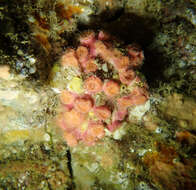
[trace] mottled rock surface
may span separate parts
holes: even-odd
[[[68,0],[48,1],[50,0],[20,1],[7,1],[3,0],[0,4],[0,189],[69,189],[86,190],[90,189],[99,190],[117,189],[142,190],[158,189],[162,190],[195,189],[195,150],[196,144],[195,127],[196,67],[196,34],[195,30],[196,24],[196,4],[194,0],[171,0],[167,1],[153,0],[82,0],[76,1]],[[68,147],[63,137],[62,132],[56,124],[55,118],[59,110],[58,87],[64,88],[66,80],[61,80],[61,72],[56,64],[67,47],[75,47],[79,44],[76,40],[83,30],[104,30],[120,39],[127,45],[131,43],[138,43],[144,51],[145,61],[140,71],[145,75],[150,88],[150,109],[142,116],[140,108],[132,111],[129,123],[93,146],[80,145],[72,148]]]

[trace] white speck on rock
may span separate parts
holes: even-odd
[[[149,150],[143,149],[139,149],[138,151],[138,155],[141,156],[142,156]]]
[[[17,98],[19,94],[19,91],[15,90],[14,91],[10,90],[0,90],[0,99],[7,100],[12,100]]]
[[[129,111],[129,117],[131,121],[131,117],[133,117],[137,120],[140,121],[144,115],[150,108],[150,100],[148,100],[145,104],[137,106]]]
[[[113,137],[115,140],[119,140],[126,134],[125,125],[127,124],[122,125],[120,128],[119,128],[113,133]]]
[[[61,92],[61,90],[57,88],[51,88],[55,93],[60,94]]]
[[[50,136],[47,134],[44,135],[44,140],[46,141],[50,141]]]

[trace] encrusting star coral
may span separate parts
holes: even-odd
[[[69,146],[76,146],[80,141],[87,145],[94,145],[96,141],[104,138],[106,129],[112,132],[121,127],[122,123],[127,120],[128,112],[129,108],[144,104],[149,99],[148,86],[145,81],[141,79],[136,70],[140,67],[144,59],[143,51],[134,43],[123,48],[119,45],[120,43],[115,37],[103,31],[96,32],[92,31],[86,31],[78,37],[79,45],[75,48],[68,48],[63,54],[60,59],[60,63],[62,68],[67,70],[71,79],[69,81],[61,92],[59,96],[61,104],[61,110],[57,117],[57,124],[63,131],[63,136]]]

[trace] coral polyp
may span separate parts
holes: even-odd
[[[88,78],[84,81],[84,88],[85,88],[87,93],[94,94],[99,92],[102,91],[102,86],[103,86],[102,82],[100,78],[95,76],[92,76]]]
[[[124,122],[128,121],[129,109],[133,108],[139,105],[145,104],[149,97],[147,84],[136,74],[136,68],[142,64],[144,58],[143,51],[133,44],[123,48],[118,47],[119,41],[114,37],[103,31],[96,32],[92,31],[86,31],[79,36],[79,45],[75,48],[67,49],[62,55],[60,59],[61,69],[68,73],[67,78],[69,78],[59,96],[61,104],[60,103],[61,111],[57,118],[57,123],[64,132],[63,136],[69,146],[75,146],[81,142],[87,145],[94,145],[98,140],[103,139],[107,131],[113,132],[120,127]]]
[[[106,81],[103,87],[104,93],[109,97],[113,97],[118,95],[120,91],[120,87],[118,83],[112,80],[107,80],[109,81]]]

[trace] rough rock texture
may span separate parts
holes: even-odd
[[[196,4],[194,0],[171,0],[167,1],[153,0],[82,0],[76,1],[66,0],[4,1],[0,2],[0,166],[0,189],[101,189],[133,189],[142,190],[159,189],[163,190],[195,189],[195,150],[196,144],[195,129],[196,63],[196,37],[195,29],[196,25]],[[129,118],[129,124],[124,126],[112,135],[108,135],[103,141],[97,142],[95,146],[88,146],[80,145],[70,149],[62,137],[62,133],[54,121],[58,110],[58,90],[55,86],[59,86],[63,89],[65,85],[64,80],[61,80],[60,71],[56,64],[67,47],[78,45],[76,40],[83,30],[95,30],[104,30],[122,40],[126,44],[135,43],[139,44],[144,52],[145,59],[140,71],[146,76],[150,89],[150,109],[138,122],[137,118],[141,113],[140,107],[132,112],[133,117]]]
[[[55,145],[45,142],[31,144],[33,143],[29,141],[22,144],[20,143],[11,145],[1,146],[0,163],[1,168],[0,173],[0,188],[12,190],[13,189],[30,189],[34,190],[51,189],[69,189],[73,186],[70,172],[68,168],[67,153],[67,149],[65,145],[61,143],[56,143]]]

